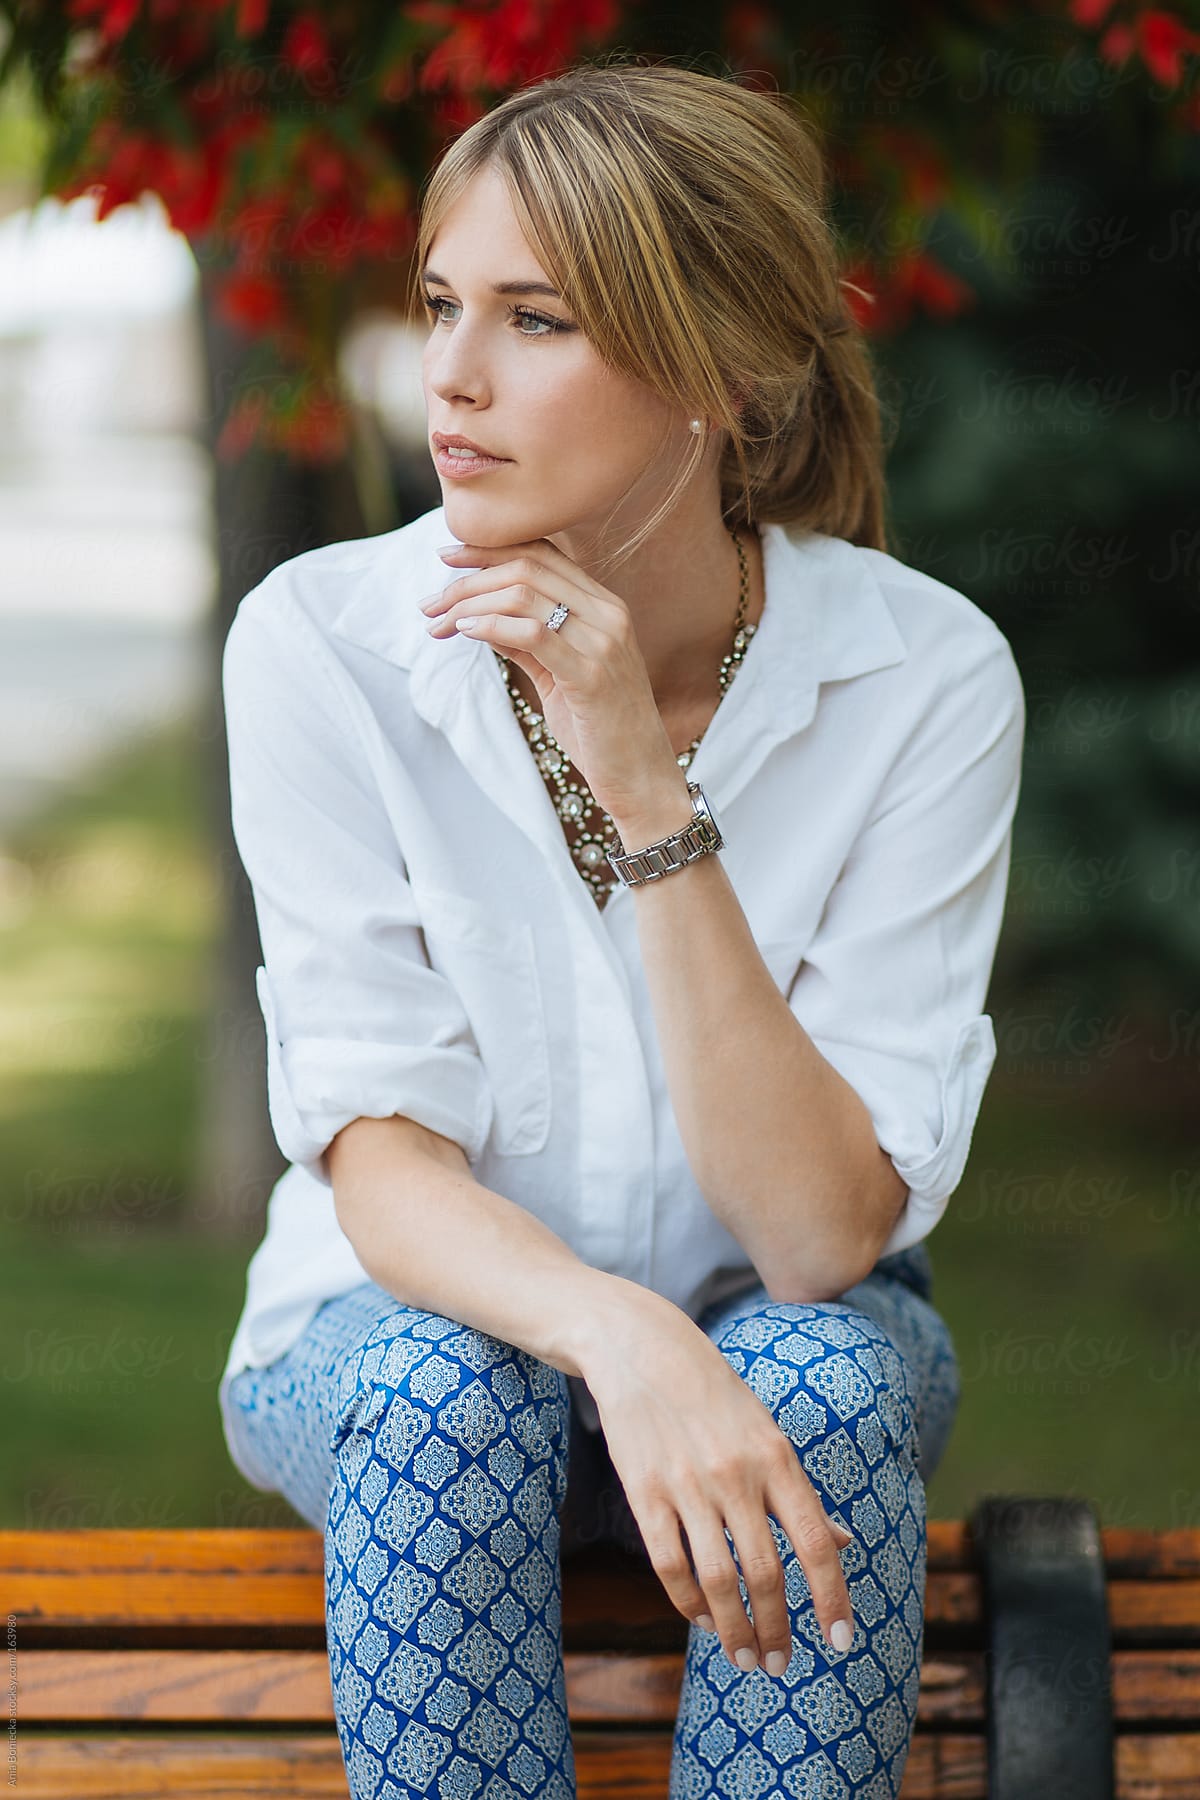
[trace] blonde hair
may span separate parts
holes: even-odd
[[[415,262],[417,281],[441,220],[476,174],[491,167],[505,179],[522,232],[601,359],[687,413],[709,419],[728,434],[720,465],[721,511],[728,525],[792,522],[869,547],[886,550],[881,414],[867,344],[844,303],[835,233],[827,216],[825,160],[812,128],[788,96],[668,62],[628,60],[585,62],[508,96],[454,139],[432,172],[422,203]],[[707,447],[702,432],[687,447],[680,472],[661,506],[617,555],[626,556],[658,526],[694,475]]]

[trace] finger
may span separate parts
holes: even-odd
[[[443,616],[460,601],[485,593],[491,595],[509,586],[529,588],[531,595],[542,595],[550,601],[549,611],[560,601],[568,605],[576,615],[586,615],[597,599],[561,570],[552,568],[528,555],[472,570],[449,581],[439,596],[429,596],[427,602],[428,616]]]
[[[718,1514],[711,1511],[702,1516],[690,1516],[684,1520],[698,1581],[702,1588],[726,1655],[731,1662],[747,1672],[760,1662],[755,1627],[751,1624],[741,1594],[738,1572]]]
[[[512,647],[497,644],[496,648],[507,660],[525,673],[536,689],[541,708],[544,714],[547,698],[553,692],[554,684],[548,677],[548,671],[535,657]]]
[[[832,1533],[831,1526],[812,1487],[797,1462],[794,1481],[787,1479],[768,1490],[768,1506],[791,1544],[807,1578],[819,1624],[828,1648],[840,1654],[850,1646],[841,1631],[837,1642],[832,1635],[835,1625],[841,1624],[853,1635],[856,1625],[840,1561],[839,1547]]]
[[[438,550],[439,556],[451,566],[467,564],[473,567],[495,566],[497,559],[506,560],[519,557],[533,560],[552,572],[556,572],[586,591],[599,595],[605,591],[572,559],[549,539],[543,538],[497,547],[475,546],[468,543]]]
[[[549,631],[542,618],[507,612],[489,612],[475,617],[464,613],[452,622],[446,634],[482,638],[502,648],[514,648],[530,653],[560,681],[583,688],[596,657],[588,652],[588,640],[599,640],[599,633],[571,618],[561,629]],[[573,626],[577,629],[575,637],[564,636]],[[589,635],[580,643],[579,635],[585,632]]]
[[[746,1586],[759,1658],[770,1674],[781,1675],[787,1667],[793,1655],[791,1619],[786,1594],[783,1568],[764,1508],[761,1504],[757,1509],[749,1507],[727,1515],[726,1522],[734,1540],[742,1578]]]
[[[431,635],[446,637],[453,635],[459,620],[503,614],[535,621],[540,628],[545,628],[558,602],[525,582],[517,582],[504,587],[488,589],[456,599],[442,612],[430,615],[427,629]],[[567,602],[569,615],[563,626],[546,634],[552,638],[570,632],[564,640],[576,648],[591,645],[593,654],[598,652],[603,641],[603,633]]]
[[[626,1489],[626,1497],[633,1512],[653,1567],[669,1599],[686,1620],[700,1624],[702,1619],[710,1618],[708,1602],[694,1575],[690,1559],[682,1541],[680,1522],[674,1510],[667,1506],[656,1507],[643,1521],[641,1511],[636,1511]],[[711,1629],[711,1621],[704,1629]]]
[[[577,651],[589,651],[594,656],[599,654],[604,640],[604,633],[574,610],[569,608],[569,619],[553,632],[546,626],[558,603],[522,582],[463,597],[455,601],[443,611],[429,614],[428,635],[443,639],[455,636],[461,622],[469,633],[476,619],[502,615],[534,621],[547,641],[558,638]],[[564,630],[569,631],[569,636],[563,637]]]

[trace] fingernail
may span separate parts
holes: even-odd
[[[437,547],[436,553],[440,555],[444,555],[452,553],[462,548],[461,544],[456,542]]]
[[[706,1613],[698,1615],[695,1622],[700,1629],[710,1633],[715,1630],[715,1624],[712,1616]]]
[[[840,1652],[846,1652],[850,1647],[853,1636],[852,1626],[845,1619],[839,1619],[832,1625],[829,1640],[833,1648]]]
[[[460,617],[456,622],[456,629],[461,630],[469,630],[477,626],[481,621],[476,617]]]
[[[745,1672],[750,1672],[758,1666],[758,1660],[754,1651],[748,1647],[744,1647],[735,1652],[735,1659],[739,1667]]]
[[[769,1673],[774,1676],[782,1675],[788,1666],[789,1658],[783,1651],[773,1651],[767,1654],[766,1666]]]

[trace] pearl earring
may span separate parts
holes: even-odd
[[[692,419],[690,429],[697,434],[703,430],[703,425],[701,419]]]

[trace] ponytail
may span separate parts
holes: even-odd
[[[871,548],[888,549],[883,470],[883,423],[869,352],[860,327],[846,314],[814,338],[809,373],[794,389],[791,405],[774,433],[760,411],[749,404],[731,434],[721,468],[722,512],[730,523],[794,523]]]

